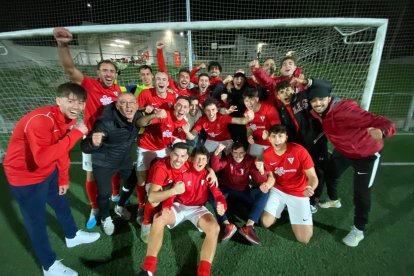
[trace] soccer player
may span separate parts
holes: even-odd
[[[109,213],[109,201],[111,190],[110,180],[115,173],[119,173],[124,183],[123,190],[134,188],[137,181],[131,155],[131,147],[138,135],[138,128],[144,126],[144,122],[140,112],[137,112],[137,105],[135,96],[131,93],[127,92],[119,95],[117,101],[107,106],[102,115],[96,122],[92,132],[87,138],[82,141],[81,146],[82,150],[87,153],[92,154],[93,166],[93,171],[98,187],[98,198],[99,216],[102,221],[102,226],[104,231],[107,235],[111,235],[115,232],[115,227]],[[117,206],[114,211],[119,215],[124,214],[122,207]],[[129,216],[124,219],[129,219]]]
[[[308,97],[312,110],[311,114],[321,122],[323,130],[335,149],[332,155],[332,161],[338,174],[336,179],[351,165],[354,171],[354,203],[355,207],[354,220],[354,224],[347,236],[344,237],[343,242],[347,245],[353,247],[358,246],[359,242],[364,239],[364,232],[368,219],[371,202],[371,190],[379,164],[384,143],[384,139],[393,136],[395,132],[395,124],[385,117],[374,115],[369,112],[364,110],[355,102],[351,100],[342,100],[335,97],[331,97],[331,87],[330,83],[320,80],[314,80],[312,85],[308,93]],[[338,198],[336,188],[339,181],[331,182],[333,194],[327,202],[319,204],[323,208],[336,207],[340,207],[340,202]]]
[[[85,76],[76,68],[68,47],[69,42],[72,41],[72,35],[69,30],[61,27],[53,28],[53,33],[58,45],[58,55],[65,72],[72,82],[82,85],[86,90],[88,94],[88,98],[86,102],[84,121],[88,129],[92,129],[93,125],[104,109],[104,106],[114,102],[121,91],[119,86],[114,83],[117,77],[117,67],[111,60],[103,60],[98,63],[97,79],[95,79]],[[90,217],[87,223],[87,228],[90,229],[96,225],[96,220],[95,216],[98,212],[97,199],[97,186],[92,171],[92,162],[91,155],[82,153],[82,166],[86,173],[86,190],[91,206],[91,210]]]
[[[198,85],[198,79],[196,75],[201,69],[207,69],[209,77],[209,89],[214,96],[215,97],[220,94],[220,90],[221,92],[225,86],[224,87],[223,81],[220,75],[222,71],[222,67],[220,63],[216,61],[210,61],[207,67],[204,63],[203,63],[198,66],[193,68],[190,73],[190,80],[193,84]]]
[[[82,123],[76,124],[76,120],[85,108],[86,92],[80,85],[72,83],[66,83],[59,86],[57,90],[56,105],[38,108],[25,115],[17,124],[10,139],[4,162],[4,170],[12,193],[19,205],[23,218],[24,225],[31,241],[36,257],[42,266],[44,275],[78,275],[75,271],[63,265],[51,248],[47,233],[47,219],[46,202],[55,212],[58,222],[62,226],[65,237],[66,245],[70,248],[81,244],[94,242],[100,237],[99,233],[88,233],[78,229],[70,210],[69,204],[65,195],[69,187],[69,169],[70,163],[69,152],[82,137],[88,133],[88,128]]]
[[[270,145],[270,142],[266,139],[266,135],[264,135],[264,131],[270,128],[271,125],[280,124],[280,120],[279,115],[276,109],[271,105],[259,101],[259,97],[258,92],[256,88],[252,88],[244,91],[243,96],[244,103],[247,109],[254,112],[254,119],[247,124],[247,133],[248,141],[250,145],[249,150],[249,154],[255,157],[261,158],[263,151],[267,149]]]
[[[275,178],[275,185],[264,187],[263,190],[270,189],[270,195],[261,218],[262,225],[267,228],[276,223],[276,220],[281,217],[282,212],[287,205],[288,212],[293,232],[296,238],[299,242],[307,244],[311,239],[313,232],[313,225],[309,199],[313,194],[318,182],[312,159],[304,147],[298,144],[287,142],[286,128],[281,125],[274,125],[268,130],[269,134],[268,138],[272,146],[263,153],[263,160],[267,172],[273,173]]]
[[[232,207],[237,210],[242,202],[248,205],[250,211],[248,219],[246,223],[242,228],[238,229],[239,233],[243,236],[250,242],[257,245],[261,243],[254,229],[254,224],[258,224],[261,215],[268,198],[268,190],[262,188],[270,185],[274,180],[271,174],[268,182],[268,178],[263,166],[263,162],[256,162],[254,158],[246,153],[246,149],[244,144],[240,142],[235,142],[232,146],[231,153],[220,160],[220,155],[226,145],[220,144],[211,156],[211,167],[214,171],[218,171],[222,170],[219,176],[219,181],[220,189],[226,198],[233,198],[238,204]],[[230,240],[238,228],[230,222],[226,214],[222,215],[216,214],[220,224],[224,225],[223,234],[220,241]],[[213,207],[215,206],[215,202],[213,202]]]
[[[198,230],[206,234],[200,253],[200,262],[198,268],[197,275],[204,276],[210,275],[211,266],[215,254],[219,232],[219,226],[213,216],[204,205],[207,201],[210,190],[217,202],[217,212],[222,216],[226,209],[226,202],[224,196],[216,186],[209,185],[207,178],[208,173],[205,168],[207,164],[209,153],[204,147],[194,149],[191,167],[189,169],[178,176],[173,187],[168,191],[172,196],[163,202],[162,211],[155,216],[150,235],[145,259],[142,268],[141,276],[148,271],[154,274],[156,269],[157,257],[162,245],[163,239],[163,234],[165,226],[171,229],[175,227],[186,220],[191,221]]]
[[[190,130],[193,128],[196,122],[202,115],[202,111],[200,108],[199,99],[195,96],[191,96],[189,97],[190,105],[189,112],[186,117],[186,119],[189,125]],[[187,143],[193,148],[201,145],[204,144],[204,137],[201,137],[201,135],[197,135],[194,140],[188,140],[187,138]]]
[[[191,96],[192,92],[189,87],[190,83],[190,73],[187,69],[183,68],[179,69],[178,80],[176,84],[168,73],[167,68],[165,64],[165,61],[163,51],[165,45],[163,42],[159,41],[156,43],[157,51],[157,59],[159,70],[159,71],[164,72],[168,75],[169,84],[168,87],[175,93],[177,97],[180,96]]]
[[[214,98],[210,98],[205,101],[204,107],[204,111],[205,115],[200,118],[196,123],[191,133],[195,136],[203,129],[207,132],[207,139],[204,144],[209,152],[213,152],[217,147],[220,142],[230,149],[230,147],[233,142],[227,127],[230,123],[235,124],[245,125],[254,118],[254,114],[250,111],[246,112],[245,117],[241,118],[232,117],[218,113],[217,102]]]
[[[147,65],[141,65],[138,69],[139,74],[141,81],[141,85],[131,85],[126,87],[127,91],[133,93],[138,99],[139,94],[144,90],[148,89],[153,88],[153,80],[154,76],[153,71],[151,67]]]
[[[193,95],[194,95],[198,98],[200,107],[203,108],[205,100],[210,97],[212,96],[209,89],[209,85],[210,83],[208,74],[204,73],[200,73],[198,77],[198,86],[191,89]]]

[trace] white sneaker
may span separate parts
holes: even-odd
[[[102,222],[102,226],[105,233],[105,234],[109,236],[113,234],[115,229],[115,227],[113,223],[112,219],[109,215],[106,219],[101,221]]]
[[[324,201],[326,202],[319,203],[319,206],[322,208],[340,208],[341,206],[341,204],[340,199],[334,200],[329,199],[329,200]]]
[[[347,236],[344,237],[342,241],[347,245],[351,247],[355,247],[358,246],[359,242],[363,240],[364,238],[364,236],[363,231],[362,231],[358,229],[354,226],[352,226],[350,231]]]
[[[78,230],[75,237],[70,239],[66,238],[65,239],[67,247],[70,248],[74,247],[81,244],[85,244],[94,242],[99,239],[100,235],[99,233],[95,232],[93,232],[91,233],[80,230]]]
[[[115,214],[116,214],[120,217],[125,220],[130,220],[131,216],[131,214],[127,209],[127,208],[117,205],[116,205],[114,209]]]
[[[140,237],[143,242],[147,244],[148,242],[151,226],[151,224],[142,224],[141,227],[141,233]]]
[[[45,270],[43,267],[43,275],[46,276],[60,276],[64,275],[73,276],[77,276],[78,274],[77,272],[72,269],[68,267],[67,267],[60,262],[63,260],[55,260],[55,261],[52,265],[48,270]]]
[[[316,204],[314,205],[310,205],[310,209],[312,214],[313,214],[317,213],[318,209]]]
[[[138,208],[137,212],[137,216],[136,220],[139,225],[142,225],[144,218],[144,208]]]
[[[96,216],[98,215],[99,211],[99,209],[91,209],[90,217],[89,218],[86,225],[86,228],[89,230],[95,227],[97,223]]]

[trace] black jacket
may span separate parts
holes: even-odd
[[[117,103],[111,103],[110,105],[106,106],[100,118],[96,122],[93,129],[81,143],[81,148],[84,153],[91,153],[93,166],[97,166],[107,168],[127,169],[133,166],[131,154],[131,147],[137,137],[138,129],[135,123],[141,116],[140,112],[136,113],[132,123],[129,123],[117,110],[115,104]],[[103,132],[105,136],[102,143],[98,148],[93,146],[91,137],[94,132]]]

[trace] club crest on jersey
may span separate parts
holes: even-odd
[[[191,181],[188,181],[187,184],[187,186],[191,186]]]
[[[260,116],[261,121],[264,122],[265,118],[265,116]]]
[[[102,104],[103,105],[107,105],[113,102],[112,98],[105,95],[100,99],[100,101]]]
[[[114,93],[113,91],[114,95],[118,97],[119,94],[118,91],[114,91]]]
[[[290,164],[293,164],[294,158],[287,158]]]
[[[205,180],[203,178],[201,181],[201,185],[203,186],[205,182]]]

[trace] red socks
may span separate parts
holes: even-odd
[[[210,276],[211,267],[211,263],[210,262],[201,260],[198,267],[197,276]]]
[[[159,210],[159,206],[155,207],[153,207],[150,203],[146,203],[144,209],[144,217],[143,224],[151,224],[154,216]]]
[[[150,271],[153,275],[155,273],[157,261],[157,257],[151,256],[146,256],[144,262],[142,266],[142,269],[146,271]]]
[[[117,173],[112,177],[112,195],[114,196],[119,195],[120,183],[121,182],[120,175],[121,174]]]
[[[95,181],[94,180],[92,181],[86,181],[86,192],[92,209],[98,209],[97,200],[98,189]]]
[[[141,186],[137,183],[136,188],[137,197],[139,206],[141,209],[141,206],[144,206],[146,199],[146,194],[145,185]]]

